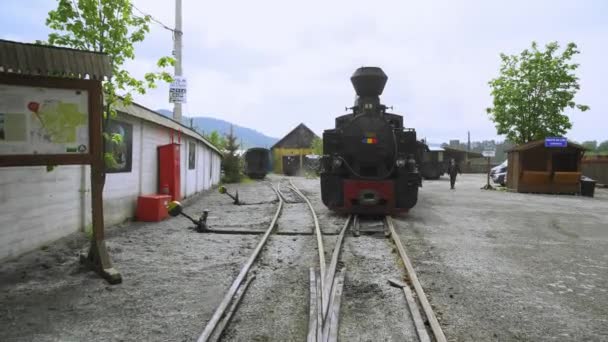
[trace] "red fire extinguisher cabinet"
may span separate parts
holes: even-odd
[[[170,195],[172,200],[178,200],[181,198],[180,189],[180,144],[172,143],[167,145],[158,146],[158,158],[159,192],[161,194],[166,194]]]

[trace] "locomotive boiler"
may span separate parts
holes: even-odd
[[[353,112],[335,118],[335,128],[323,131],[323,157],[321,163],[321,190],[323,203],[332,210],[345,213],[380,215],[406,212],[416,204],[421,180],[418,167],[424,145],[417,141],[415,129],[403,128],[403,116],[387,112],[387,107],[379,102],[388,78],[380,67],[363,67],[356,70],[352,76],[351,81],[357,95],[354,106],[350,108]]]

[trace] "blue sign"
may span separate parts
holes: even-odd
[[[563,148],[567,147],[568,141],[567,143],[567,138],[559,137],[549,137],[545,138],[545,147],[552,147]]]

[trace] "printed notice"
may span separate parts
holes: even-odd
[[[0,85],[0,154],[50,154],[83,153],[88,152],[89,144],[88,95],[87,91],[17,86]]]

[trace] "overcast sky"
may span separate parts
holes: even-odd
[[[184,108],[185,113],[197,116],[212,116],[253,128],[270,136],[281,137],[301,121],[318,133],[333,126],[335,116],[343,114],[345,106],[352,106],[354,94],[349,78],[358,66],[381,66],[390,77],[381,100],[405,117],[406,126],[416,128],[419,138],[424,137],[435,143],[453,139],[465,140],[469,130],[472,140],[500,138],[484,110],[492,103],[487,82],[498,74],[499,52],[518,53],[535,40],[541,44],[556,40],[564,46],[571,41],[577,43],[582,53],[578,57],[581,90],[575,100],[592,107],[587,113],[569,112],[574,127],[568,136],[574,140],[608,139],[608,91],[608,1],[563,0],[459,1],[310,0],[304,1],[217,1],[183,0],[184,44],[183,69],[188,81],[188,103]],[[49,32],[44,23],[48,11],[57,6],[53,0],[5,0],[0,11],[0,38],[30,42],[46,38]],[[136,48],[136,60],[127,65],[136,76],[154,70],[157,58],[172,53],[172,34],[158,25],[154,25],[147,39]],[[174,2],[169,0],[136,0],[136,6],[169,26],[174,26]],[[173,108],[168,102],[168,85],[162,86],[135,100],[150,108]]]

